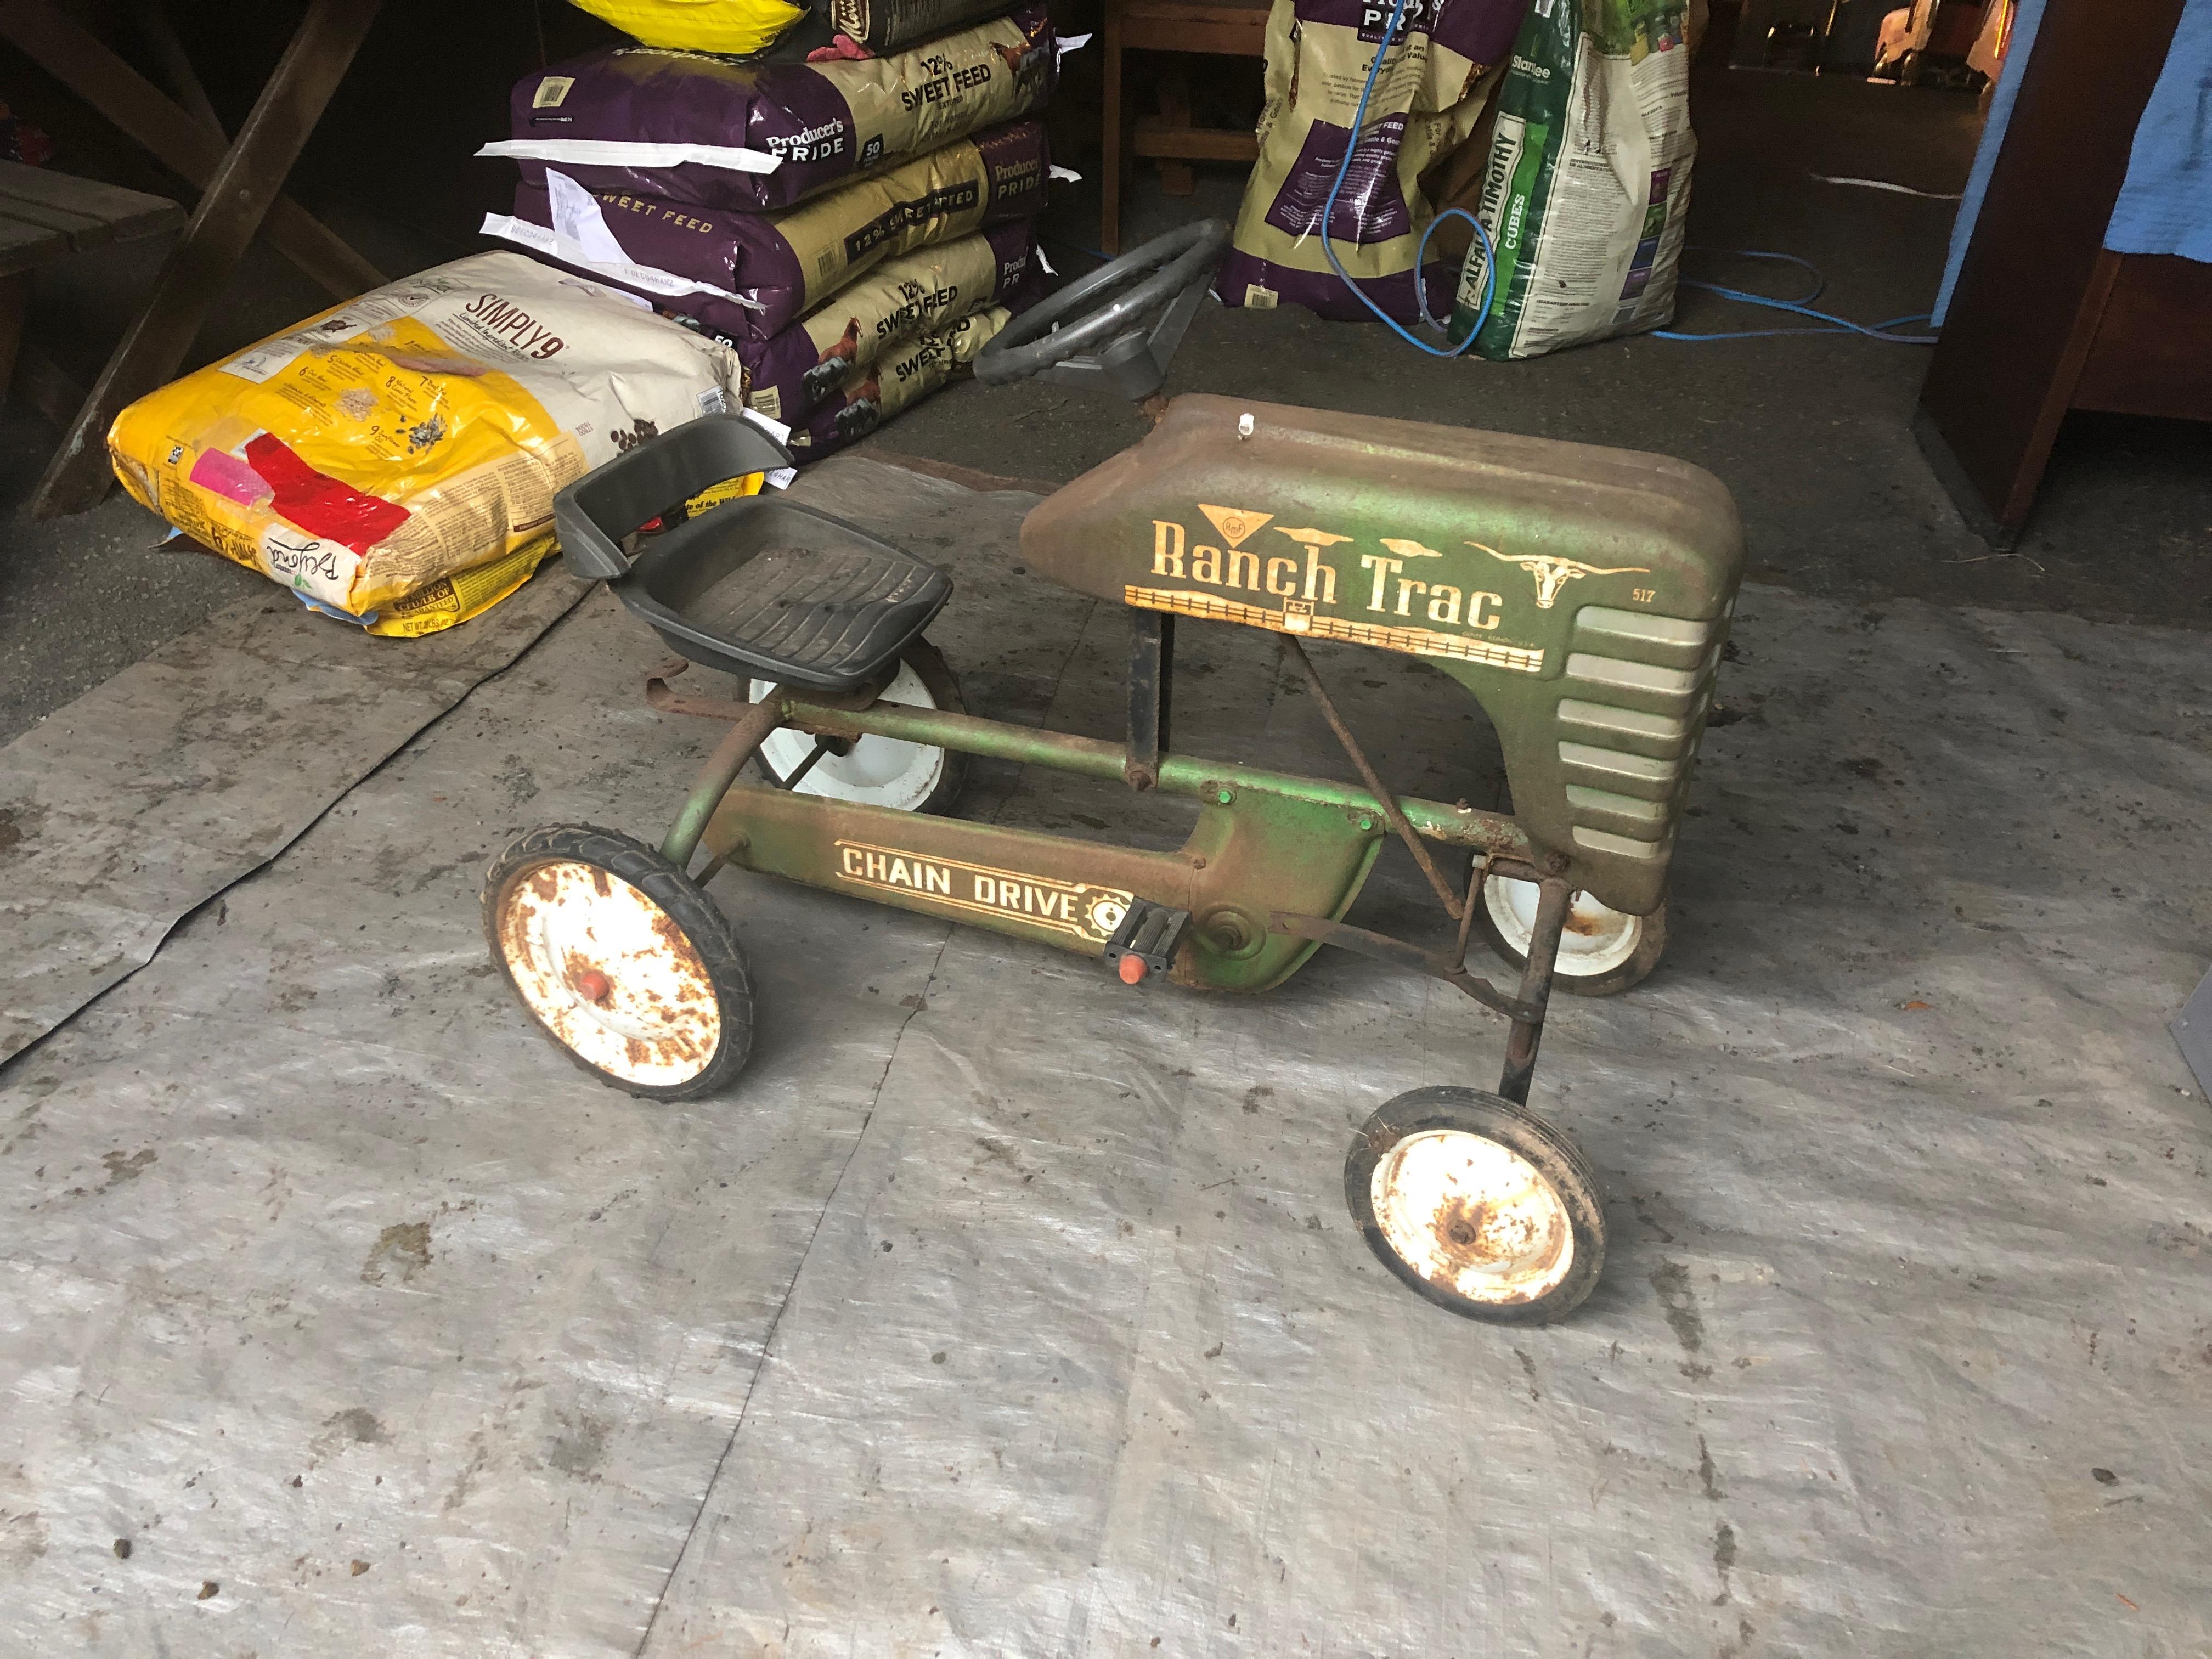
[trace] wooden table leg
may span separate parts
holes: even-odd
[[[143,307],[117,347],[34,493],[31,511],[40,518],[82,510],[96,503],[112,483],[105,444],[106,430],[123,407],[171,379],[268,210],[377,14],[379,0],[313,0],[234,143],[229,147]]]
[[[1100,249],[1108,255],[1117,255],[1121,251],[1120,222],[1122,155],[1123,112],[1121,107],[1121,24],[1115,0],[1108,0],[1103,27],[1103,123],[1101,177],[1102,206]]]
[[[3,399],[13,374],[33,284],[33,273],[26,270],[0,278],[0,399]]]
[[[1189,77],[1190,59],[1186,55],[1178,54],[1165,60],[1158,73],[1158,99],[1162,129],[1169,132],[1187,133],[1194,125]],[[1195,192],[1194,172],[1188,161],[1164,156],[1158,161],[1163,192],[1169,197],[1188,197]]]
[[[0,38],[8,40],[165,165],[204,191],[226,158],[221,132],[210,130],[95,37],[60,12],[51,0],[0,0]],[[265,234],[273,246],[333,298],[346,299],[385,283],[385,275],[289,198],[280,196],[266,214]],[[366,0],[372,15],[375,0]]]

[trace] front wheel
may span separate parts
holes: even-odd
[[[635,1096],[678,1101],[708,1094],[733,1078],[749,1056],[753,1022],[752,997],[744,956],[725,916],[696,884],[652,849],[622,835],[586,825],[562,825],[531,831],[512,842],[489,871],[483,892],[483,922],[494,959],[539,1026],[579,1066],[609,1085]]]
[[[934,814],[949,813],[964,784],[968,757],[958,752],[872,734],[828,749],[809,766],[817,740],[810,733],[785,727],[769,735],[758,751],[757,764],[772,784],[830,799]],[[953,713],[967,712],[957,678],[939,651],[927,641],[916,640],[902,652],[896,672],[878,701]],[[767,693],[770,682],[754,680],[748,695],[756,701]]]
[[[1613,995],[1638,984],[1653,971],[1665,951],[1668,918],[1664,903],[1647,916],[1638,916],[1615,910],[1579,890],[1572,896],[1556,960],[1553,988],[1578,996],[1596,997]],[[1491,951],[1517,971],[1525,969],[1541,889],[1535,883],[1494,875],[1485,879],[1474,920]]]
[[[1347,1206],[1376,1256],[1399,1279],[1426,1299],[1462,1316],[1497,1323],[1547,1323],[1563,1317],[1587,1298],[1601,1275],[1606,1243],[1602,1195],[1594,1173],[1571,1137],[1540,1117],[1498,1095],[1454,1086],[1431,1086],[1398,1096],[1372,1114],[1351,1146],[1344,1170]]]

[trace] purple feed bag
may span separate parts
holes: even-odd
[[[586,186],[749,213],[785,208],[847,180],[927,153],[966,135],[1043,108],[1056,86],[1055,38],[1046,8],[1037,3],[884,58],[754,65],[699,53],[634,46],[606,50],[523,78],[511,95],[512,137],[477,153],[516,158],[532,183],[551,165]]]
[[[1029,222],[1017,222],[888,259],[833,295],[808,315],[762,342],[734,342],[744,374],[747,405],[774,418],[799,424],[859,379],[863,380],[887,357],[899,356],[911,343],[987,307],[999,306],[1017,315],[1040,296],[1042,277]]]
[[[596,279],[642,294],[664,311],[738,343],[763,343],[860,275],[886,259],[996,225],[1033,218],[1047,204],[1048,156],[1042,123],[1026,120],[974,136],[772,216],[710,209],[613,190],[586,191],[556,171],[547,188],[526,181],[518,187],[514,217],[489,216],[484,228]]]

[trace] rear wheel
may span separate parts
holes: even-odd
[[[1458,1087],[1435,1086],[1412,1091],[1389,1102],[1370,1117],[1350,1147],[1345,1172],[1346,1205],[1376,1257],[1417,1294],[1462,1316],[1498,1323],[1546,1323],[1565,1316],[1587,1297],[1601,1275],[1606,1243],[1602,1196],[1594,1173],[1571,1136],[1501,1096]]]
[[[787,727],[770,735],[758,752],[757,763],[769,781],[781,787],[795,775],[797,793],[939,815],[950,811],[965,781],[967,757],[956,751],[872,735],[839,744],[807,767],[818,740],[811,734]],[[957,713],[966,713],[957,678],[936,647],[918,639],[902,653],[896,673],[880,696],[879,701]],[[770,683],[755,679],[748,695],[756,701],[767,693]]]
[[[1667,941],[1665,904],[1644,917],[1612,909],[1584,892],[1574,893],[1556,960],[1553,988],[1577,995],[1595,997],[1615,994],[1641,982],[1658,965]],[[1540,891],[1536,883],[1494,875],[1485,879],[1474,920],[1492,952],[1517,970],[1525,969]]]
[[[628,837],[588,825],[538,829],[517,838],[490,867],[483,892],[483,921],[493,956],[517,996],[548,1036],[582,1068],[612,1087],[647,1098],[687,1099],[710,1093],[736,1075],[749,1056],[753,1020],[752,997],[744,956],[725,916],[700,888],[653,850]]]

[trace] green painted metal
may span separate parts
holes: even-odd
[[[1318,948],[1313,942],[1267,932],[1276,910],[1340,918],[1370,873],[1384,834],[1371,805],[1304,799],[1263,788],[1231,786],[1230,805],[1208,796],[1185,846],[1174,853],[1139,851],[1035,831],[836,801],[746,783],[732,787],[707,829],[702,844],[735,866],[1097,957],[1133,896],[1190,911],[1194,924],[1170,977],[1191,987],[1248,992],[1268,989],[1287,977]]]
[[[1116,781],[1122,781],[1127,750],[1121,744],[902,705],[879,705],[860,711],[837,709],[791,696],[781,702],[789,723],[818,734],[848,737],[872,734]],[[1228,804],[1241,793],[1381,819],[1381,805],[1372,793],[1358,785],[1173,754],[1164,757],[1158,787],[1160,793]],[[1531,863],[1540,857],[1512,817],[1401,796],[1398,803],[1418,832],[1428,838]]]
[[[1176,398],[1146,439],[1057,492],[1027,515],[1022,534],[1024,561],[1041,575],[1109,602],[1425,658],[1478,698],[1498,734],[1518,823],[1538,857],[1613,908],[1645,915],[1658,906],[1744,559],[1741,525],[1727,490],[1705,471],[1657,455],[1193,394]]]
[[[734,777],[702,781],[694,787],[659,849],[662,857],[680,870],[687,868],[713,815],[734,783]]]
[[[659,849],[662,857],[680,870],[687,868],[709,820],[745,763],[781,721],[781,708],[772,701],[748,706],[724,735],[696,775],[690,794]]]

